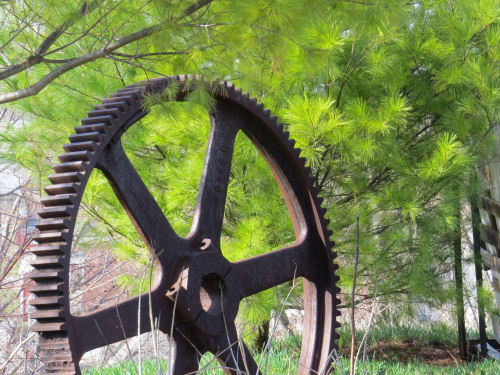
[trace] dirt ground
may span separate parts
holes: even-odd
[[[373,358],[374,355],[377,360],[391,360],[405,363],[415,361],[431,365],[446,366],[454,365],[464,363],[460,357],[458,348],[454,347],[448,347],[440,345],[429,346],[418,342],[407,342],[387,341],[385,342],[379,342],[375,345],[369,346],[366,353],[367,358]]]

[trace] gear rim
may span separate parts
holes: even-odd
[[[78,363],[87,348],[78,342],[78,330],[79,318],[72,315],[69,308],[69,264],[74,226],[82,195],[91,172],[99,162],[107,145],[118,142],[122,134],[132,125],[149,112],[143,108],[143,97],[149,95],[162,94],[172,83],[177,85],[177,101],[181,100],[192,88],[197,79],[189,76],[177,76],[152,80],[129,86],[103,100],[76,129],[76,134],[71,135],[69,144],[63,145],[66,153],[59,156],[61,163],[54,166],[55,174],[48,177],[52,184],[45,189],[48,195],[42,202],[44,208],[40,213],[41,221],[37,226],[41,232],[34,238],[40,245],[32,251],[36,254],[36,259],[32,264],[36,270],[31,277],[35,284],[30,290],[36,297],[30,302],[37,309],[31,316],[38,321],[30,329],[41,334],[41,357],[48,373],[80,373]],[[328,222],[317,191],[313,186],[309,171],[289,135],[264,106],[232,86],[225,82],[212,85],[214,97],[220,102],[228,102],[240,111],[246,111],[280,142],[276,145],[279,154],[285,154],[284,159],[293,162],[294,174],[299,173],[303,180],[301,184],[308,199],[315,221],[315,226],[322,241],[328,266],[328,274],[331,278],[320,283],[321,289],[311,280],[308,288],[314,289],[304,295],[304,306],[312,306],[314,302],[321,301],[314,311],[307,313],[304,320],[305,334],[311,332],[309,339],[303,339],[300,363],[304,366],[298,370],[300,374],[312,373],[310,369],[318,371],[324,364],[329,362],[328,356],[335,343],[339,300],[335,296],[340,292],[336,285],[338,279],[335,275],[336,266],[333,262],[336,255],[330,251],[334,244],[329,240],[331,233],[327,228]],[[271,168],[285,198],[289,176],[283,174],[281,161]],[[245,133],[264,156],[272,152],[263,139],[255,140],[256,135]],[[319,318],[321,322],[323,335],[318,335],[315,323]],[[290,204],[286,204],[292,220],[295,216],[290,211]]]

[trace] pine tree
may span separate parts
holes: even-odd
[[[306,157],[326,201],[341,265],[340,271],[343,290],[351,289],[355,215],[361,215],[361,247],[358,302],[378,296],[385,302],[440,304],[454,299],[453,286],[441,282],[440,276],[452,269],[454,231],[458,226],[454,207],[457,188],[463,196],[473,166],[487,159],[495,141],[492,133],[499,120],[500,6],[496,0],[362,1],[277,1],[121,2],[100,1],[42,2],[4,2],[0,35],[2,65],[11,67],[25,60],[43,46],[42,41],[55,32],[58,37],[29,70],[3,78],[10,68],[0,70],[2,93],[12,93],[31,86],[71,60],[105,47],[124,36],[153,27],[151,34],[76,67],[55,78],[36,96],[10,102],[13,109],[30,115],[30,124],[2,133],[3,159],[23,165],[34,177],[34,185],[45,184],[51,163],[79,119],[101,98],[126,84],[156,76],[184,73],[200,74],[207,79],[225,78],[259,98],[283,120]],[[125,134],[124,144],[130,158],[177,231],[184,235],[189,229],[208,134],[206,110],[212,104],[208,93],[201,88],[188,97],[188,104],[166,103],[152,107],[154,113]],[[242,136],[237,142],[225,219],[223,250],[232,261],[293,242],[293,234],[277,188],[268,170],[249,140]],[[117,215],[119,205],[102,175],[94,174],[85,195],[87,214],[98,219],[91,228],[103,241],[116,240],[118,256],[148,261],[143,248],[126,215]],[[251,323],[263,323],[277,303],[273,290],[258,296],[260,307],[247,310]],[[257,180],[261,192],[253,189]]]

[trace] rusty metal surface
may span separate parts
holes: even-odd
[[[177,100],[182,100],[189,90],[188,75],[153,80],[126,87],[102,101],[76,129],[54,169],[56,173],[48,177],[53,185],[46,187],[47,197],[42,200],[44,208],[40,213],[38,246],[32,251],[36,254],[32,305],[37,308],[32,317],[38,322],[30,328],[41,335],[41,354],[47,373],[80,374],[79,361],[85,352],[137,335],[138,318],[143,332],[150,331],[149,303],[155,317],[159,317],[161,331],[172,336],[177,346],[173,369],[173,375],[186,374],[197,370],[200,353],[212,352],[229,374],[257,372],[257,364],[243,342],[238,342],[235,320],[241,300],[253,294],[299,277],[303,277],[304,293],[304,330],[298,374],[315,374],[329,365],[336,338],[338,304],[333,247],[321,203],[300,153],[281,124],[261,104],[227,83],[216,84],[214,95],[217,102],[214,112],[210,114],[211,128],[192,228],[188,236],[182,239],[174,231],[123,151],[119,138],[127,129],[148,113],[142,106],[144,96],[160,93],[174,81],[178,87]],[[148,248],[155,257],[160,271],[159,281],[151,292],[126,301],[114,307],[83,316],[72,316],[69,305],[69,266],[73,233],[80,202],[89,176],[94,167],[102,170]],[[221,231],[235,137],[242,130],[260,151],[274,174],[286,201],[297,239],[294,245],[233,263],[225,258],[220,249]]]

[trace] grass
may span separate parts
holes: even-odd
[[[416,362],[404,364],[390,361],[374,361],[370,360],[365,363],[365,374],[370,375],[467,375],[492,375],[498,373],[500,364],[494,360],[486,360],[479,362],[473,362],[454,367],[450,366],[443,367],[428,365]],[[135,374],[134,367],[131,362],[126,362],[121,365],[85,371],[83,373],[87,375],[120,375],[126,373]],[[268,370],[265,374],[272,375],[281,375],[288,374],[289,358],[279,355],[275,357],[271,356]],[[157,375],[156,364],[154,360],[143,361],[142,372],[145,375]],[[222,369],[217,369],[209,368],[202,373],[205,375],[223,375]],[[348,373],[349,365],[347,360],[341,361],[344,373]],[[293,364],[290,368],[290,373],[295,375],[297,368]],[[201,368],[209,360],[209,356],[204,356]],[[162,368],[165,373],[168,364],[162,360]],[[213,361],[211,367],[218,366],[218,362]],[[361,369],[358,369],[358,373],[361,374]]]
[[[286,374],[290,371],[291,374],[295,374],[297,370],[297,365],[299,358],[299,352],[295,350],[285,342],[281,341],[273,345],[267,357],[267,371],[265,371],[266,367],[266,357],[262,362],[262,372],[268,375],[281,375]],[[137,374],[134,365],[130,360],[117,365],[96,369],[83,370],[83,375],[107,375],[130,374]],[[223,372],[218,361],[210,353],[203,356],[199,369],[205,369],[201,373],[205,375],[223,375]],[[142,375],[157,375],[156,361],[153,358],[142,362]],[[167,361],[161,360],[162,373],[166,373],[167,365]],[[255,360],[258,362],[260,357]]]
[[[419,342],[425,345],[432,346],[438,345],[449,346],[454,346],[457,342],[457,334],[456,329],[440,323],[436,323],[426,327],[421,327],[405,325],[385,325],[373,326],[370,331],[367,343],[368,346],[373,345],[380,341]],[[351,335],[349,326],[344,325],[337,331],[340,335],[339,346],[341,348],[350,346]],[[356,334],[356,342],[360,343],[365,332],[357,329]],[[474,333],[471,333],[471,337],[477,337],[478,335],[474,336]]]
[[[417,362],[403,363],[388,361],[369,360],[365,364],[365,375],[442,375],[491,375],[499,373],[499,368],[500,364],[494,360],[486,360],[479,362],[472,362],[457,366],[442,366],[428,365]],[[349,364],[347,360],[342,363],[344,369],[344,373],[348,374]],[[361,368],[358,368],[358,374],[361,374]]]
[[[500,362],[493,360],[485,360],[478,362],[472,362],[450,366],[440,366],[427,364],[414,360],[404,364],[396,357],[392,360],[381,360],[373,357],[368,359],[365,364],[364,375],[432,375],[436,374],[457,375],[467,374],[487,375],[500,373]],[[454,329],[442,324],[436,324],[426,328],[406,326],[376,326],[372,327],[368,341],[368,346],[375,345],[379,342],[393,342],[412,343],[416,342],[429,347],[439,346],[452,347],[456,345],[456,333]],[[262,362],[262,373],[268,375],[296,374],[299,355],[299,350],[296,343],[297,338],[290,338],[274,341],[269,353]],[[97,369],[90,369],[82,372],[87,375],[101,375],[136,374],[133,362],[125,362],[118,365]],[[223,375],[223,371],[219,367],[219,363],[210,355],[205,355],[202,359],[200,368],[205,370],[199,374],[214,375]],[[158,375],[155,361],[152,359],[143,361],[142,368],[142,375]],[[347,348],[350,342],[350,335],[348,327],[342,327],[339,331],[340,335],[339,346],[341,350]],[[343,358],[339,362],[345,374],[349,372],[349,364],[347,359]],[[356,333],[358,343],[360,342],[364,332],[360,331]],[[167,365],[166,361],[162,361],[162,372],[166,373]],[[362,374],[361,363],[359,363],[358,374]],[[261,356],[256,356],[257,363]],[[267,368],[264,367],[267,359]],[[471,333],[471,338],[475,335]]]

